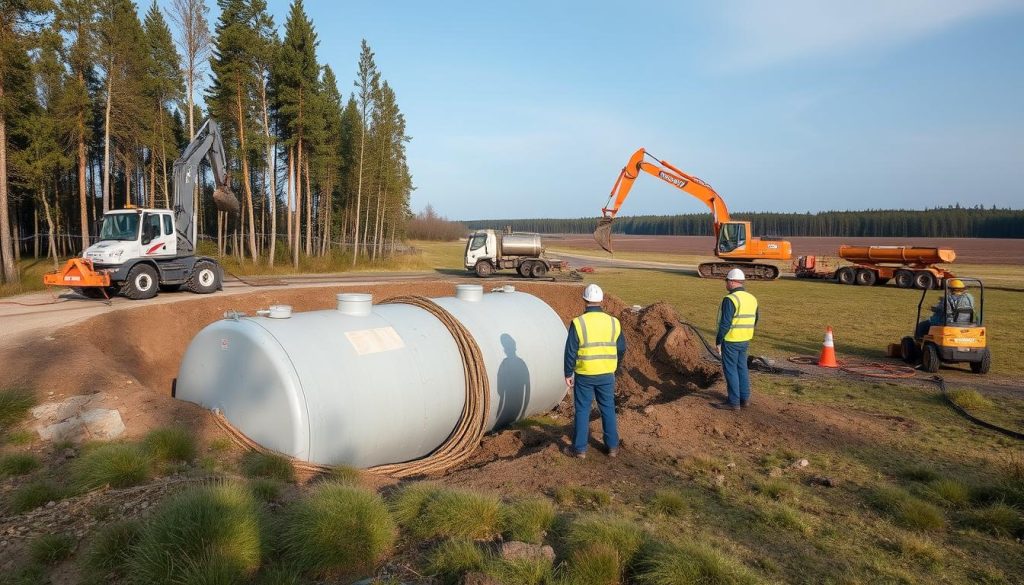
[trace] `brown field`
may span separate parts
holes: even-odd
[[[880,238],[852,237],[844,238],[793,237],[788,239],[792,242],[794,256],[805,255],[837,255],[839,245],[906,245],[953,248],[957,254],[957,261],[966,264],[999,264],[1024,265],[1024,239],[940,238]],[[714,240],[709,236],[649,236],[616,234],[613,239],[615,252],[649,252],[688,255],[712,255]],[[549,247],[572,248],[597,251],[601,250],[589,234],[559,234],[546,236]]]

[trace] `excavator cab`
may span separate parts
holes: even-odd
[[[750,224],[749,222],[725,222],[721,224],[718,236],[716,250],[716,255],[726,255],[739,251],[743,251],[746,247]]]
[[[987,344],[986,329],[984,325],[984,285],[980,279],[961,277],[954,279],[944,279],[943,294],[938,304],[931,311],[940,324],[922,320],[922,312],[928,289],[923,290],[918,306],[914,335],[903,337],[900,346],[901,357],[907,362],[913,364],[920,362],[923,370],[932,373],[937,372],[941,364],[968,363],[973,373],[984,374],[989,371],[991,357]],[[955,281],[959,281],[964,288],[963,292],[957,292]],[[978,294],[977,300],[967,291],[973,288]],[[961,300],[967,298],[975,299],[968,303]]]

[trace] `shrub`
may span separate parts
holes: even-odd
[[[286,482],[293,482],[295,478],[294,468],[289,460],[279,455],[256,452],[248,452],[242,457],[241,467],[244,474],[249,477],[261,477],[275,479]]]
[[[652,554],[651,558],[645,562],[638,576],[638,582],[644,585],[688,585],[698,583],[732,584],[739,585],[757,583],[757,578],[738,560],[728,557],[706,545],[693,543],[664,547]]]
[[[473,542],[467,539],[451,539],[443,542],[433,549],[426,559],[426,570],[427,574],[438,577],[445,585],[453,585],[459,583],[461,576],[470,571],[482,571],[487,567],[488,560],[484,552]]]
[[[115,488],[129,487],[145,482],[150,476],[150,458],[138,445],[123,443],[113,443],[100,445],[86,452],[72,464],[71,472],[74,485],[81,490],[88,490],[108,485]]]
[[[566,585],[616,585],[620,583],[623,570],[618,552],[615,548],[605,544],[596,544],[586,548],[573,551],[566,566],[563,582]]]
[[[903,490],[890,487],[882,487],[875,490],[872,495],[872,499],[876,506],[893,517],[896,522],[908,528],[927,531],[934,531],[943,528],[945,521],[943,514],[937,507],[912,496]]]
[[[391,551],[397,536],[397,529],[383,501],[377,494],[361,488],[332,482],[325,482],[318,485],[306,499],[296,502],[288,512],[287,522],[283,528],[282,541],[286,555],[300,568],[318,575],[325,575],[369,570]]]
[[[35,405],[35,398],[33,393],[29,390],[25,388],[9,388],[0,390],[0,432],[4,432],[23,418],[31,407]]]
[[[224,484],[191,489],[175,496],[159,507],[147,522],[131,556],[130,572],[137,581],[153,585],[188,583],[240,584],[248,582],[259,566],[261,554],[258,511],[257,505],[246,487],[236,484]]]
[[[1024,534],[1024,518],[1018,510],[1003,503],[995,503],[983,508],[970,511],[965,515],[964,522],[969,527],[998,536],[1013,536],[1019,534]]]
[[[36,508],[52,501],[58,501],[64,497],[64,491],[52,481],[40,480],[22,486],[13,491],[8,501],[8,507],[13,514],[20,514]]]
[[[507,539],[539,544],[554,521],[556,512],[553,503],[545,498],[528,498],[513,502],[501,508],[500,517],[500,524],[501,532]]]
[[[656,491],[652,504],[652,508],[655,512],[671,516],[679,516],[687,509],[688,505],[687,501],[681,493],[675,490],[665,489]]]
[[[141,532],[141,525],[135,521],[125,521],[111,524],[104,527],[90,540],[81,560],[81,566],[85,582],[98,584],[107,583],[111,577],[116,578],[127,576],[127,567],[132,553],[132,549],[139,539]]]
[[[191,434],[183,429],[179,428],[160,428],[152,431],[145,437],[144,444],[151,455],[157,460],[164,463],[188,462],[195,458],[196,450],[195,442]]]
[[[0,478],[10,476],[23,475],[35,470],[40,466],[39,460],[34,456],[26,453],[16,453],[0,457]]]
[[[644,534],[638,526],[629,520],[604,514],[591,514],[576,519],[569,527],[566,537],[566,543],[570,550],[578,550],[587,549],[597,546],[608,546],[617,552],[623,568],[628,568],[632,563],[644,542]]]
[[[45,534],[34,539],[29,546],[29,554],[32,562],[45,565],[51,565],[59,563],[69,557],[75,548],[76,542],[72,536],[67,534]]]
[[[428,484],[426,487],[416,488],[411,486],[398,495],[395,506],[399,519],[415,538],[424,539],[440,537],[490,538],[498,533],[500,502],[496,496],[463,490],[440,488]]]
[[[559,486],[554,492],[555,501],[562,506],[572,506],[585,507],[596,509],[607,507],[611,502],[611,494],[606,491],[594,488],[590,488],[585,486]]]
[[[976,390],[970,389],[957,389],[948,392],[949,399],[955,404],[966,410],[973,410],[990,408],[994,405],[991,400],[985,397]]]
[[[944,505],[955,507],[960,507],[966,505],[970,500],[971,493],[969,487],[961,481],[954,479],[940,479],[931,482],[928,486],[927,493]]]

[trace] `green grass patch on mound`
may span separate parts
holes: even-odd
[[[65,497],[65,491],[57,484],[48,480],[39,480],[20,486],[11,493],[7,501],[7,507],[12,514],[20,514],[44,505],[51,501],[59,501]]]
[[[623,568],[618,551],[612,546],[605,544],[595,544],[585,548],[572,551],[564,568],[561,585],[618,585],[622,579]]]
[[[176,495],[162,504],[147,521],[131,556],[129,571],[135,581],[152,585],[188,583],[213,583],[224,585],[248,583],[260,565],[261,555],[260,525],[257,503],[244,485],[229,483],[192,489]]]
[[[981,410],[993,407],[993,402],[974,389],[955,389],[948,392],[949,399],[955,404],[966,410]]]
[[[0,433],[6,433],[10,427],[22,420],[27,413],[36,403],[34,395],[31,391],[25,388],[12,388],[0,389]]]
[[[904,467],[900,469],[899,474],[902,478],[911,481],[928,483],[940,479],[939,473],[931,467],[923,465],[915,464]]]
[[[661,489],[656,492],[651,502],[651,507],[654,512],[670,516],[681,516],[688,508],[688,502],[684,494],[676,490],[668,489]]]
[[[965,513],[963,521],[965,525],[976,530],[1002,537],[1015,536],[1024,536],[1024,517],[1018,509],[1001,502]]]
[[[742,585],[759,583],[757,577],[738,560],[730,557],[704,544],[688,543],[662,547],[653,553],[642,565],[636,580],[643,585],[680,585],[703,584]]]
[[[951,478],[945,478],[930,482],[924,492],[935,502],[948,507],[962,507],[968,504],[971,498],[971,492],[970,487],[963,482],[959,480]]]
[[[556,502],[561,506],[566,506],[596,509],[605,508],[611,503],[612,497],[610,493],[601,489],[584,486],[559,486],[554,491],[554,497]]]
[[[70,556],[74,550],[76,543],[74,537],[68,534],[61,534],[45,534],[38,537],[29,544],[29,555],[32,562],[44,565],[54,565],[64,560]]]
[[[83,581],[87,584],[101,585],[126,576],[133,549],[141,536],[142,526],[139,521],[122,521],[105,526],[89,539],[84,554],[80,557],[79,564],[83,577]]]
[[[473,571],[482,571],[487,567],[489,560],[484,551],[469,539],[460,538],[446,540],[437,545],[426,557],[425,570],[427,575],[433,576],[446,585],[457,585],[465,573]]]
[[[196,456],[196,446],[192,435],[184,429],[173,427],[155,429],[147,434],[144,441],[144,445],[153,458],[162,463],[185,463],[191,461]]]
[[[907,528],[924,531],[934,531],[941,530],[945,525],[945,518],[940,509],[933,505],[913,496],[902,489],[886,486],[875,488],[870,497],[873,504],[881,510],[889,515],[899,524]]]
[[[546,498],[527,498],[512,502],[502,507],[500,513],[500,531],[507,540],[521,541],[537,544],[541,543],[545,535],[555,520],[556,512],[554,504]]]
[[[306,498],[293,504],[288,512],[281,537],[286,556],[297,566],[310,573],[320,576],[344,574],[349,575],[368,572],[391,552],[397,537],[397,528],[383,500],[375,493],[359,487],[333,482],[324,482],[317,485]]]
[[[361,485],[362,481],[360,470],[354,467],[343,465],[335,465],[331,469],[324,478],[330,481],[356,486]]]
[[[251,478],[259,477],[275,479],[286,482],[294,482],[295,478],[294,468],[289,460],[279,455],[254,452],[248,452],[242,457],[241,468],[244,475]]]
[[[413,537],[420,539],[460,537],[478,539],[491,538],[499,533],[500,502],[496,496],[465,490],[443,488],[429,484],[421,487],[413,483],[398,494],[393,505],[397,518]]]
[[[0,478],[24,475],[33,471],[40,467],[40,463],[37,457],[27,453],[15,453],[0,457]]]
[[[126,443],[111,443],[99,445],[86,451],[80,458],[74,461],[71,467],[72,482],[77,489],[85,491],[108,485],[114,488],[123,488],[140,484],[149,479],[151,460],[149,455],[138,445]]]
[[[598,546],[607,546],[616,551],[623,569],[628,568],[637,556],[645,540],[644,534],[640,527],[626,519],[605,514],[588,514],[575,519],[570,525],[565,537],[566,546],[570,550],[583,550]]]
[[[794,494],[795,490],[794,486],[789,482],[783,479],[775,478],[770,478],[759,483],[756,487],[757,492],[765,496],[774,500],[781,500],[790,497]]]

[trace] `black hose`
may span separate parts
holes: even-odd
[[[770,364],[765,356],[753,356],[748,359],[748,366],[766,373],[783,375],[798,376],[804,375],[802,371],[795,369],[780,368]],[[721,357],[716,348],[710,344],[701,332],[696,326],[691,323],[680,320],[678,324],[685,327],[692,333],[697,336],[703,345],[709,357],[714,361],[721,363]]]
[[[955,411],[968,420],[980,426],[1019,440],[1024,440],[1024,433],[1005,428],[983,420],[976,417],[963,408],[951,399],[949,395],[943,378],[937,375],[927,379],[936,384],[939,388],[944,399]]]

